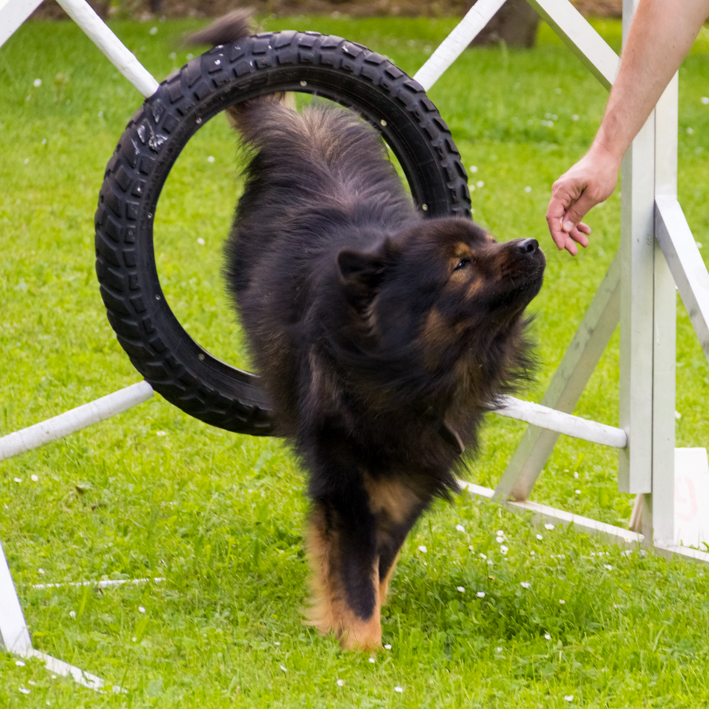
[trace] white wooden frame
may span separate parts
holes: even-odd
[[[483,499],[496,500],[515,512],[530,512],[541,520],[573,525],[622,544],[650,543],[657,552],[709,563],[709,554],[674,545],[675,282],[706,354],[709,359],[709,276],[677,199],[677,79],[675,75],[623,162],[622,226],[620,248],[566,352],[540,405],[507,397],[497,413],[531,423],[495,490],[461,482],[462,488]],[[528,497],[561,433],[619,448],[619,486],[622,491],[643,495],[641,534],[528,501]],[[142,382],[19,432],[0,438],[0,460],[25,452],[131,408],[153,396],[153,389]],[[619,58],[568,0],[527,0],[607,89],[611,87],[618,70]],[[34,649],[4,552],[0,543],[0,645],[20,656],[41,658],[52,672],[69,676],[84,685],[100,691],[103,680]],[[619,321],[621,330],[620,429],[572,416],[572,412]],[[145,98],[153,94],[159,84],[83,0],[57,0],[67,13]],[[479,0],[414,77],[428,90],[495,15],[506,0]],[[0,0],[0,48],[43,0]],[[623,30],[626,37],[638,0],[623,0]]]

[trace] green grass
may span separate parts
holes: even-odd
[[[463,495],[451,505],[438,503],[407,540],[384,617],[384,640],[393,646],[371,663],[362,655],[342,653],[331,638],[321,638],[299,621],[307,584],[301,537],[305,508],[302,473],[283,442],[233,435],[205,426],[156,397],[126,414],[0,465],[0,534],[37,647],[119,684],[129,693],[99,695],[51,675],[36,661],[19,668],[8,654],[0,654],[0,706],[239,707],[700,707],[709,705],[709,576],[704,568],[609,547],[572,530],[535,528],[529,521]],[[0,433],[9,433],[139,380],[108,326],[93,270],[93,215],[105,164],[140,98],[73,24],[28,24],[0,50]],[[591,248],[575,260],[552,249],[543,218],[551,182],[586,150],[603,112],[605,91],[545,26],[531,52],[480,50],[467,52],[430,92],[452,129],[472,176],[475,217],[503,239],[534,235],[550,258],[545,287],[533,306],[541,366],[538,382],[523,395],[538,401],[619,245],[618,195],[588,217],[594,231]],[[168,300],[198,341],[232,363],[243,364],[243,345],[219,276],[220,250],[235,200],[233,136],[219,118],[202,129],[175,166],[156,214],[158,265]],[[617,492],[614,452],[562,438],[535,491],[534,499],[616,524],[627,525],[633,499]],[[682,69],[680,95],[680,198],[697,240],[706,242],[709,223],[709,108],[699,100],[708,94],[709,40],[704,32]],[[329,17],[267,21],[268,28],[294,27],[336,33],[373,46],[413,73],[454,24],[453,20],[334,20]],[[678,446],[707,445],[707,365],[681,304],[678,325]],[[186,61],[177,39],[196,22],[176,21],[162,24],[116,23],[114,29],[158,79]],[[490,415],[479,457],[470,463],[470,480],[494,486],[525,427]],[[617,423],[618,345],[616,334],[576,412],[610,424]],[[32,583],[165,576],[165,583],[105,589],[32,589]],[[603,20],[597,27],[617,48],[620,24]],[[495,531],[505,531],[509,553],[502,555]]]

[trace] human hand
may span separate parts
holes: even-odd
[[[589,152],[554,183],[552,189],[552,195],[546,214],[546,218],[551,236],[559,250],[565,249],[574,257],[578,252],[577,243],[586,248],[589,243],[588,236],[592,230],[580,220],[593,207],[611,195],[616,186],[620,161],[602,147],[594,144]]]

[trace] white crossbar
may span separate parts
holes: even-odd
[[[621,449],[626,447],[628,441],[627,434],[621,429],[585,419],[537,404],[524,401],[509,396],[503,398],[503,405],[492,412],[526,422],[536,426],[592,442]]]
[[[427,92],[433,85],[469,45],[488,23],[504,3],[506,0],[478,0],[464,17],[415,75],[414,79],[420,83]]]
[[[153,389],[147,382],[143,381],[66,412],[42,422],[0,438],[0,461],[36,448],[123,412],[149,399],[153,394]]]
[[[146,98],[152,95],[157,91],[159,84],[149,72],[142,66],[133,53],[128,50],[125,46],[92,9],[85,0],[57,0],[58,3],[95,44],[100,50],[111,62],[134,86]]]

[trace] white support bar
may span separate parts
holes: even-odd
[[[462,53],[489,22],[506,0],[478,0],[461,21],[435,51],[415,75],[414,79],[420,83],[427,92],[442,75]]]
[[[32,644],[21,606],[18,598],[4,551],[0,542],[0,647],[4,647],[12,652],[23,653],[32,651]]]
[[[616,254],[558,367],[540,404],[568,414],[573,412],[619,321],[619,282],[620,266],[618,253]],[[526,500],[553,451],[559,434],[536,426],[530,426],[523,436],[495,490],[495,497],[510,497],[516,500]]]
[[[4,2],[0,1],[0,48],[23,23],[27,20],[37,7],[41,4],[42,0],[7,0]]]
[[[595,520],[537,503],[529,501],[517,501],[503,500],[502,505],[513,512],[520,513],[531,513],[540,522],[568,525],[573,524],[575,528],[585,532],[600,536],[613,543],[632,546],[639,546],[644,540],[643,535],[638,533]],[[474,496],[489,500],[493,500],[494,490],[460,480],[458,484],[462,490],[466,490]]]
[[[658,195],[655,202],[656,235],[663,253],[695,330],[705,356],[709,359],[709,274],[705,265],[679,202],[674,197]]]
[[[588,22],[568,0],[528,0],[528,2],[551,27],[571,50],[605,87],[610,89],[617,75],[620,60],[617,54],[593,28]]]
[[[160,85],[149,72],[142,66],[133,53],[128,50],[125,46],[92,9],[85,0],[57,0],[58,3],[95,44],[100,50],[133,85],[146,98],[154,94]]]
[[[153,394],[153,389],[147,382],[143,381],[42,422],[0,438],[0,461],[41,446],[123,412],[149,399]]]
[[[627,434],[621,429],[585,419],[565,413],[537,404],[520,400],[513,397],[505,396],[501,407],[495,409],[493,413],[524,421],[533,425],[592,442],[621,449],[627,447]]]

